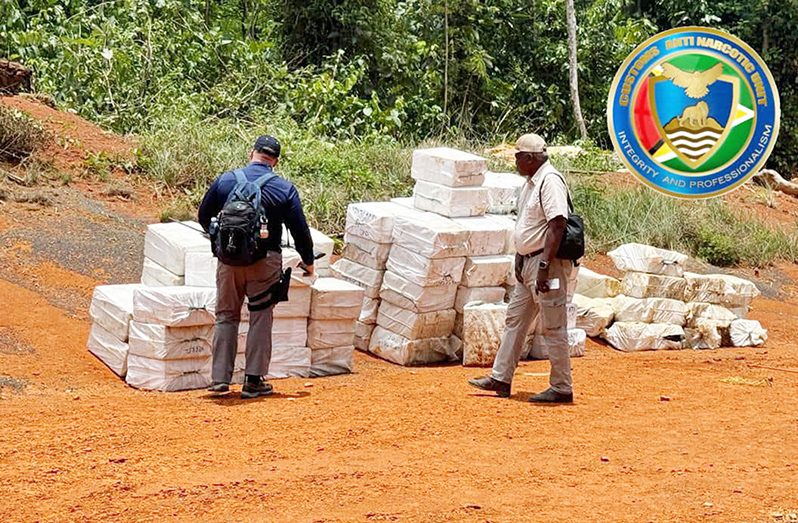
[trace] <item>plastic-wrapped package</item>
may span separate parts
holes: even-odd
[[[185,253],[185,269],[184,284],[187,286],[212,287],[216,287],[216,276],[218,261],[213,255],[210,250],[206,251],[193,251]]]
[[[292,318],[307,317],[310,315],[311,299],[311,291],[310,287],[291,285],[289,288],[288,301],[278,303],[273,310],[273,318]]]
[[[502,173],[486,172],[483,187],[488,189],[489,212],[496,214],[509,214],[516,211],[521,190],[525,181],[523,177],[514,173]]]
[[[324,256],[314,261],[314,268],[319,276],[327,276],[331,263],[331,259],[334,249],[334,240],[317,229],[309,227],[315,253],[324,253]],[[295,246],[296,243],[287,227],[284,224],[283,229],[282,238],[290,245]]]
[[[380,295],[383,302],[388,302],[405,309],[420,313],[448,309],[452,309],[459,287],[453,285],[422,287],[390,271],[386,271]]]
[[[508,281],[513,268],[513,256],[507,255],[502,255],[498,256],[490,256],[468,257],[465,264],[461,285],[465,287],[496,287],[505,285]]]
[[[684,299],[687,280],[681,277],[675,277],[636,272],[627,272],[624,277],[621,288],[623,294],[637,298],[667,298],[681,301]]]
[[[508,252],[507,242],[508,240],[508,226],[511,232],[515,226],[506,220],[499,220],[494,217],[484,216],[472,217],[452,218],[451,221],[468,231],[467,252],[469,256],[479,256],[500,255]]]
[[[722,306],[708,303],[692,302],[685,305],[687,311],[686,322],[689,327],[695,327],[697,321],[702,320],[708,320],[720,322],[727,327],[733,321],[737,319],[736,315],[728,309]]]
[[[515,254],[516,252],[514,234],[516,222],[514,216],[490,214],[484,217],[495,222],[504,230],[505,238],[505,245],[503,254]]]
[[[457,285],[461,281],[466,258],[464,257],[430,259],[399,245],[394,245],[389,256],[386,269],[396,274],[401,274],[404,279],[423,287],[428,287],[450,285]]]
[[[452,334],[449,338],[449,361],[462,361],[463,357],[463,343],[460,337],[456,335]]]
[[[211,384],[211,371],[212,361],[210,356],[202,358],[167,360],[154,359],[128,354],[128,370],[125,381],[132,387],[148,390],[173,391],[199,389],[207,387]]]
[[[354,337],[355,325],[357,320],[354,318],[347,320],[317,320],[311,319],[308,323],[308,335],[307,346],[313,350],[322,349],[330,349],[339,347],[352,346],[354,341]]]
[[[292,377],[298,377],[305,378],[310,377],[311,359],[311,349],[304,347],[273,347],[268,373],[265,379],[280,379]],[[243,384],[245,377],[245,365],[246,361],[245,354],[242,352],[236,355],[233,378],[231,382],[235,384]]]
[[[730,338],[733,346],[738,347],[761,346],[767,341],[768,335],[767,330],[762,327],[759,321],[753,320],[743,320],[739,319],[731,322],[729,332]]]
[[[129,348],[128,343],[122,341],[112,333],[107,330],[98,323],[94,323],[91,328],[89,338],[87,344],[88,351],[95,356],[117,375],[123,378],[126,376],[128,352]]]
[[[621,282],[614,278],[593,271],[584,266],[580,266],[577,275],[577,281],[575,293],[590,298],[608,298],[616,296],[621,293]]]
[[[418,180],[414,188],[414,204],[417,209],[436,213],[444,216],[451,217],[482,216],[488,211],[488,190],[481,187],[461,187],[455,188]]]
[[[634,298],[621,295],[612,299],[612,306],[615,313],[615,321],[628,322],[659,323],[667,323],[684,326],[688,311],[687,305],[682,301],[664,298]]]
[[[445,361],[449,359],[450,348],[449,343],[449,337],[430,338],[419,340],[410,340],[399,335],[377,326],[372,334],[369,351],[379,357],[397,364],[405,366],[421,365]]]
[[[670,324],[655,324],[631,322],[615,322],[601,335],[609,344],[620,351],[629,352],[648,350],[659,350],[663,349],[674,350],[681,349],[685,335],[685,331],[681,326]]]
[[[452,333],[455,318],[455,309],[449,309],[424,313],[418,313],[398,307],[388,302],[384,302],[380,307],[377,325],[411,340],[418,339],[448,336]]]
[[[465,306],[463,316],[463,366],[492,366],[501,342],[504,331],[507,309],[507,304],[495,304],[473,303]]]
[[[371,325],[376,324],[379,308],[382,300],[364,297],[358,319],[359,322]]]
[[[451,220],[431,213],[425,213],[421,215],[401,215],[396,217],[393,233],[394,244],[399,245],[428,258],[465,257],[468,253],[470,232]]]
[[[722,305],[732,309],[747,309],[754,298],[760,294],[755,284],[742,278],[728,275],[716,274],[704,275],[686,272],[684,276],[686,280],[686,291],[684,300],[690,302],[704,302]]]
[[[379,298],[379,293],[385,271],[377,270],[364,266],[353,261],[341,258],[331,266],[332,275],[337,278],[353,283],[364,288],[366,297],[373,298]]]
[[[391,198],[389,201],[407,209],[413,210],[419,212],[425,212],[415,209],[414,204],[414,199],[411,195],[411,197],[401,197]]]
[[[343,250],[342,257],[367,267],[377,270],[385,270],[392,243],[378,243],[346,232],[344,238],[345,245]]]
[[[483,158],[466,152],[444,147],[425,149],[417,149],[413,152],[411,168],[411,175],[413,179],[426,181],[451,187],[481,186],[485,178],[484,174],[487,169],[487,161]]]
[[[462,313],[466,304],[473,302],[494,303],[503,303],[505,295],[505,291],[504,287],[459,287],[455,296],[454,307],[458,313]]]
[[[132,317],[133,309],[133,296],[135,289],[139,288],[140,284],[123,284],[121,285],[102,285],[95,287],[89,311],[90,316],[94,323],[98,324],[111,334],[124,343],[128,340],[129,323]]]
[[[626,272],[639,272],[667,276],[681,277],[684,272],[684,265],[689,257],[676,251],[671,251],[637,243],[630,243],[622,245],[613,251],[608,252],[608,256],[612,259],[617,269]]]
[[[731,346],[732,342],[730,338],[730,328],[731,322],[722,320],[715,320],[698,318],[690,321],[690,326],[685,329],[685,333],[684,348],[699,349],[717,349],[723,346]]]
[[[273,320],[272,335],[272,346],[284,348],[287,347],[303,347],[308,346],[308,321],[307,317],[298,317],[296,318],[276,318]]]
[[[142,287],[135,289],[133,299],[133,319],[141,323],[150,323],[176,327],[181,326],[185,327],[197,325],[211,325],[215,323],[216,288],[189,287]]]
[[[377,324],[368,324],[358,321],[355,325],[354,345],[357,350],[364,352],[368,352],[368,350],[372,334]]]
[[[378,244],[391,244],[395,217],[400,214],[407,214],[407,209],[395,203],[387,202],[365,202],[348,204],[346,218],[345,233],[354,236],[365,239]]]
[[[210,252],[210,240],[204,236],[201,226],[197,222],[189,221],[178,223],[161,223],[148,225],[145,236],[144,253],[145,257],[178,277],[185,276],[185,256],[187,252],[197,251],[204,252]]]
[[[528,336],[526,340],[527,346],[527,358],[535,360],[544,360],[549,358],[549,346],[547,338],[543,334],[535,333]],[[587,334],[583,329],[575,328],[573,329],[568,329],[567,336],[568,334],[569,356],[572,358],[585,356],[585,347]]]
[[[129,353],[134,355],[146,358],[167,360],[178,359],[193,359],[212,356],[213,325],[202,325],[187,327],[170,327],[162,325],[143,323],[132,321],[130,327]]]
[[[184,276],[175,274],[150,259],[145,257],[143,261],[142,272],[140,280],[141,284],[145,286],[156,287],[183,286],[185,282]]]
[[[311,287],[311,299],[310,318],[322,320],[355,319],[360,315],[364,297],[364,291],[362,287],[346,281],[335,278],[318,278]]]
[[[576,316],[575,327],[583,330],[591,337],[600,336],[603,330],[613,322],[615,315],[610,297],[601,299],[585,297],[579,294],[575,294],[573,300],[573,304],[576,305]]]
[[[350,345],[345,347],[339,347],[327,349],[317,349],[311,351],[311,360],[310,377],[316,377],[330,376],[351,373],[353,369],[353,361],[354,347]]]

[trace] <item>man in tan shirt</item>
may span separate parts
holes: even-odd
[[[566,307],[568,278],[574,262],[556,257],[569,212],[567,188],[563,177],[548,161],[545,141],[536,134],[525,134],[517,140],[515,159],[518,172],[527,179],[519,199],[514,239],[517,253],[515,269],[517,281],[508,306],[505,332],[490,375],[469,380],[469,384],[483,390],[494,391],[501,397],[510,397],[512,379],[521,356],[526,337],[536,317],[542,323],[543,334],[547,339],[551,367],[550,388],[529,398],[532,403],[569,403],[573,402],[571,370],[566,323]]]

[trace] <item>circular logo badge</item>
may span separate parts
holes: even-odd
[[[779,96],[770,71],[757,53],[746,44],[728,33],[705,27],[684,27],[660,33],[637,47],[624,62],[614,78],[608,100],[608,127],[616,152],[636,177],[655,190],[680,198],[706,198],[720,195],[737,188],[762,168],[776,142],[780,118]]]

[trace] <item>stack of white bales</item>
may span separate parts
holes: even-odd
[[[308,345],[311,350],[311,376],[318,377],[351,372],[353,360],[355,327],[363,303],[364,291],[360,286],[335,278],[318,278],[311,287],[311,297],[310,318],[308,326]]]
[[[483,185],[488,191],[488,212],[492,214],[503,215],[514,213],[517,209],[517,205],[520,194],[525,181],[523,177],[514,173],[496,173],[488,171],[485,174]]]
[[[210,252],[209,240],[203,236],[201,227],[197,222],[187,221],[179,223],[162,223],[149,225],[145,236],[144,259],[141,279],[141,283],[148,286],[177,286],[185,284],[186,266],[186,260],[188,253],[197,253],[201,260],[202,254]]]
[[[126,376],[129,345],[129,326],[133,311],[133,294],[140,284],[127,284],[123,285],[103,285],[95,287],[90,307],[89,314],[92,320],[92,325],[88,342],[88,350],[109,367],[114,373],[123,378]]]
[[[454,149],[443,147],[439,148],[414,150],[410,175],[417,181],[414,188],[414,206],[418,209],[432,212],[449,217],[482,216],[488,211],[488,189],[482,187],[487,166],[485,159],[475,155]]]

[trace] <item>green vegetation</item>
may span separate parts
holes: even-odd
[[[47,140],[47,133],[36,121],[19,111],[0,104],[0,160],[18,163],[26,159],[37,149],[43,146]]]

